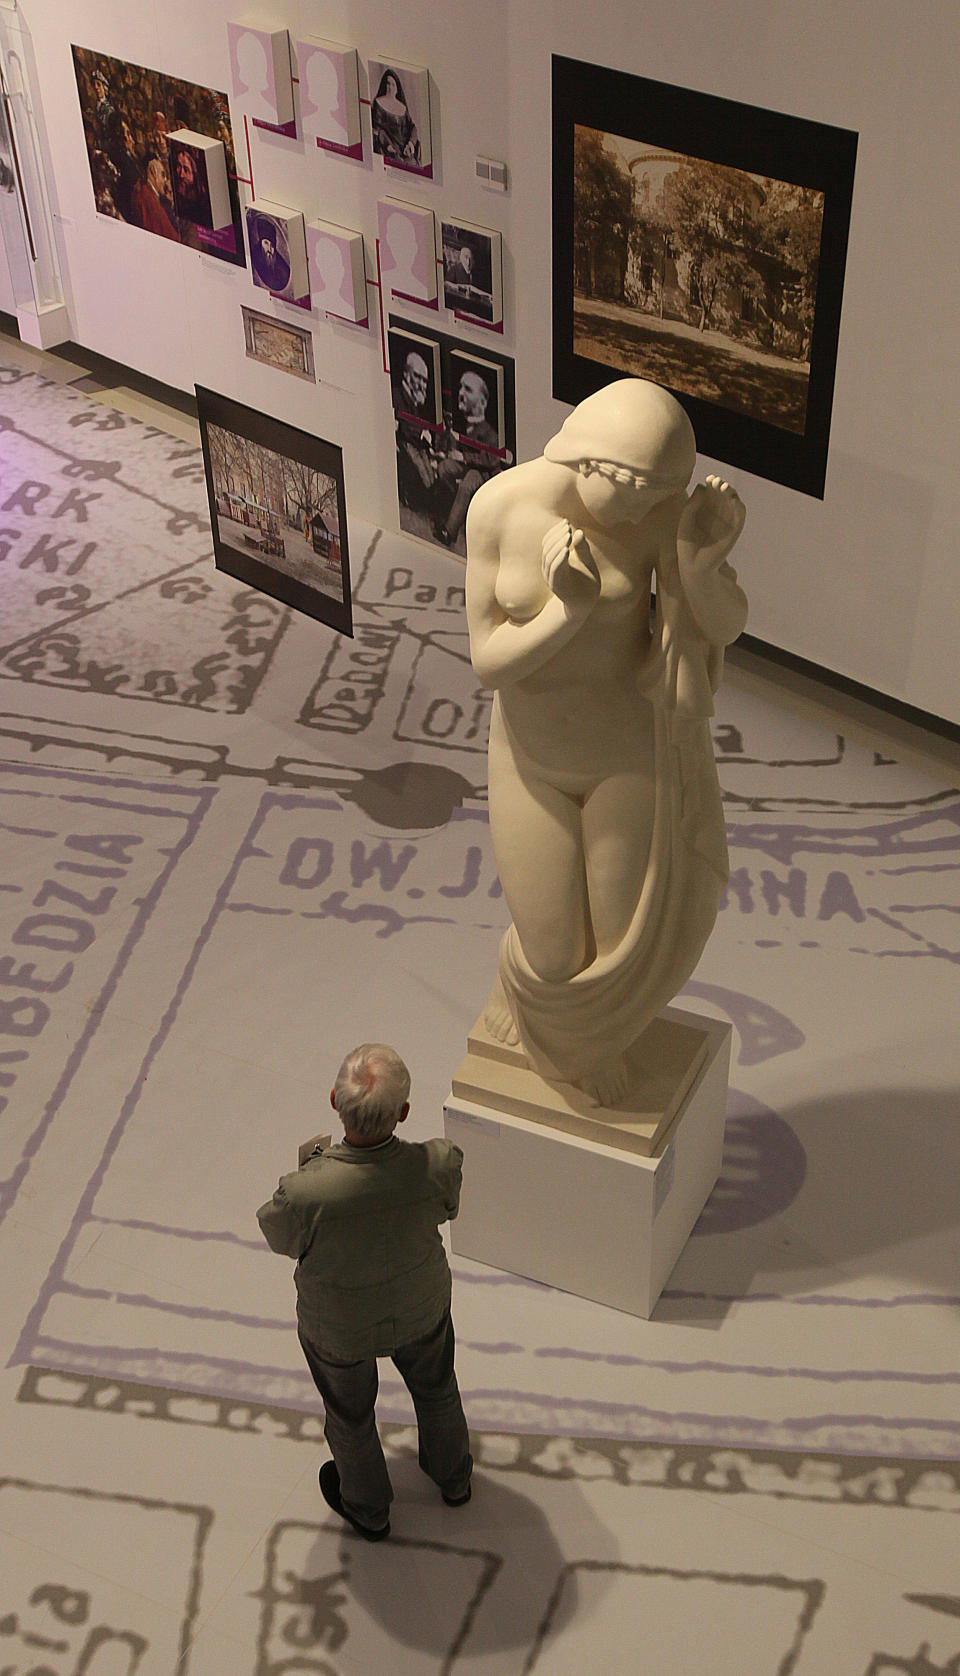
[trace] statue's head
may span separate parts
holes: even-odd
[[[614,381],[581,402],[568,417],[559,431],[547,444],[543,453],[548,460],[573,467],[602,464],[617,468],[653,486],[678,492],[685,487],[695,467],[696,445],[692,424],[678,400],[658,385],[635,377]]]

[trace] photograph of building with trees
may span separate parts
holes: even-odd
[[[573,234],[573,353],[801,435],[805,426],[824,203],[822,192],[577,124],[574,131]]]
[[[342,604],[345,593],[338,509],[338,486],[335,478],[291,457],[281,454],[212,422],[206,428],[219,540],[225,546],[244,553]]]

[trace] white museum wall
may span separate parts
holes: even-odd
[[[382,55],[428,64],[433,74],[436,180],[400,179],[369,156],[355,164],[258,132],[251,140],[256,193],[365,232],[368,274],[375,278],[376,200],[385,193],[503,231],[506,330],[502,339],[407,303],[398,312],[517,355],[519,457],[536,452],[567,410],[550,397],[550,56],[553,51],[860,132],[826,492],[822,502],[729,468],[750,509],[736,564],[751,598],[750,633],[909,703],[960,723],[960,593],[955,580],[960,493],[953,455],[960,416],[960,359],[954,300],[955,253],[960,246],[960,119],[953,79],[960,52],[960,12],[944,0],[873,0],[867,10],[781,0],[676,0],[653,15],[624,0],[593,8],[580,0],[490,0],[474,14],[433,0],[275,1],[271,8],[248,8],[291,29],[357,45],[361,58]],[[228,0],[152,0],[132,8],[125,0],[22,0],[20,10],[34,38],[76,340],[182,388],[201,382],[338,442],[344,450],[348,506],[388,528],[396,522],[393,428],[375,313],[368,333],[313,317],[319,386],[312,387],[244,358],[240,302],[302,322],[302,311],[263,301],[246,273],[95,214],[71,58],[70,41],[228,91],[226,22],[246,9]],[[511,190],[504,198],[475,184],[472,161],[477,152],[507,161]],[[242,123],[235,121],[240,172],[245,174]]]

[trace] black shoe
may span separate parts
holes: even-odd
[[[459,1507],[464,1505],[470,1501],[472,1494],[472,1488],[469,1481],[466,1490],[463,1494],[457,1497],[452,1497],[441,1491],[443,1501],[447,1506],[454,1507]]]
[[[383,1527],[371,1528],[354,1518],[344,1507],[341,1498],[339,1472],[333,1460],[323,1463],[319,1471],[319,1487],[324,1499],[334,1512],[350,1524],[365,1540],[376,1542],[388,1537],[390,1533],[389,1519]]]

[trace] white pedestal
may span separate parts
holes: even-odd
[[[690,1233],[720,1174],[732,1027],[671,1007],[661,1017],[694,1026],[708,1036],[707,1052],[676,1113],[647,1157],[618,1145],[615,1137],[604,1144],[452,1093],[445,1105],[445,1135],[464,1150],[464,1188],[459,1217],[450,1225],[454,1253],[648,1319]]]
[[[47,350],[71,339],[71,324],[66,306],[62,304],[43,306],[31,303],[21,305],[17,310],[18,331],[22,341],[42,350]]]

